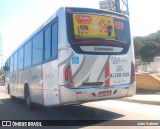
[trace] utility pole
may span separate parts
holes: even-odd
[[[124,14],[129,16],[129,13],[128,0],[104,0],[99,2],[100,9],[103,9],[116,12]]]
[[[0,32],[0,70],[2,70],[4,64],[3,59],[3,51],[2,40],[2,36]]]

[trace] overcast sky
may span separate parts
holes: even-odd
[[[2,36],[4,59],[4,60],[12,53],[19,44],[23,41],[34,31],[58,9],[59,7],[64,6],[88,7],[93,8],[99,8],[99,1],[101,0],[0,0],[0,32]],[[143,36],[155,32],[160,29],[160,20],[159,16],[160,12],[159,1],[157,0],[151,0],[153,1],[145,0],[128,0],[129,2],[130,17],[131,23],[131,31],[133,36]]]

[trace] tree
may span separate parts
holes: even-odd
[[[160,49],[158,48],[160,48],[158,43],[153,41],[148,41],[141,47],[140,52],[140,53],[142,60],[142,61],[146,62],[150,62],[154,60],[152,59],[156,56],[160,55],[160,51],[159,53]]]
[[[139,40],[136,41],[138,42],[134,42],[134,46],[135,56],[136,58],[140,56],[140,50],[143,45],[143,43]]]

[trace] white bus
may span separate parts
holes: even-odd
[[[133,44],[130,32],[129,18],[126,16],[118,13],[95,9],[62,7],[37,30],[16,49],[11,56],[7,59],[5,67],[6,73],[6,87],[11,97],[24,99],[29,110],[34,102],[45,106],[57,106],[69,104],[75,104],[93,101],[112,99],[134,95],[136,91],[135,78],[135,70],[134,66],[135,62],[134,57],[134,51]]]

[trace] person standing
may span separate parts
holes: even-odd
[[[113,26],[112,28],[111,21],[108,21],[108,25],[107,28],[108,32],[108,36],[111,36],[112,34]]]

